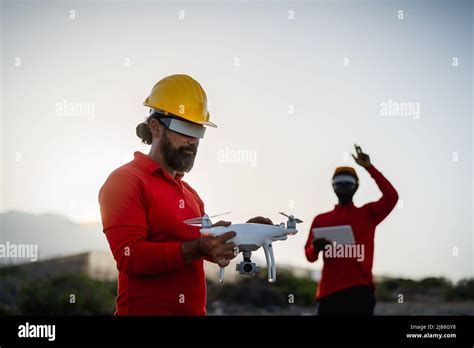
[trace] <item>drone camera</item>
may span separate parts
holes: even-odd
[[[239,271],[240,274],[247,275],[251,275],[258,274],[260,271],[260,267],[255,264],[256,263],[245,261],[243,261],[236,265],[236,270]]]

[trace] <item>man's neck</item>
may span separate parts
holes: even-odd
[[[352,205],[353,203],[352,198],[348,199],[339,199],[339,205],[343,206]]]
[[[161,168],[165,171],[173,178],[175,178],[177,171],[172,170],[166,163],[163,158],[161,154],[161,151],[159,151],[159,148],[152,145],[152,146],[148,155],[152,160],[159,164]]]

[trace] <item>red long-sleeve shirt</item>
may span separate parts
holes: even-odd
[[[312,222],[305,248],[306,257],[310,262],[314,262],[319,258],[312,245],[313,239],[312,229],[318,227],[326,227],[344,225],[351,225],[356,244],[364,244],[364,259],[361,263],[355,258],[347,258],[327,257],[323,256],[324,264],[321,279],[315,295],[317,299],[343,289],[358,285],[366,285],[373,286],[372,272],[375,228],[394,208],[398,200],[398,195],[396,190],[384,176],[372,165],[367,170],[375,181],[383,195],[378,201],[367,204],[361,207],[357,207],[353,204],[347,205],[336,205],[334,210],[316,216]]]
[[[118,289],[115,315],[205,315],[206,293],[205,277],[202,258],[185,264],[181,247],[182,242],[195,239],[200,237],[199,228],[183,224],[184,220],[204,215],[204,204],[196,192],[188,184],[181,180],[182,175],[173,178],[149,157],[140,152],[134,152],[134,160],[113,171],[100,190],[99,199],[103,228],[119,270]]]

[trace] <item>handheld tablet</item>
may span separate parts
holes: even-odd
[[[339,244],[354,244],[355,240],[352,229],[350,225],[340,225],[342,226],[337,226],[314,228],[312,230],[314,239],[323,238],[328,240],[332,242],[335,242]]]

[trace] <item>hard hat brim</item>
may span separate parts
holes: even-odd
[[[217,125],[209,121],[198,122],[190,121],[191,122],[199,124],[205,126],[214,127],[212,128],[217,128]]]
[[[196,124],[202,125],[203,126],[207,126],[215,128],[217,128],[217,125],[212,122],[208,121],[198,121],[192,120],[182,117],[175,115],[164,110],[156,109],[149,105],[144,102],[143,104],[146,106],[150,107],[150,115],[156,112],[165,116],[185,120],[183,121],[190,122]]]
[[[212,122],[208,121],[197,121],[191,120],[187,118],[175,115],[165,110],[158,109],[154,107],[148,102],[148,97],[143,103],[143,105],[148,107],[152,110],[150,112],[151,114],[153,109],[154,110],[160,113],[164,113],[166,115],[170,115],[173,117],[184,119],[190,122],[198,124],[215,128],[217,128],[217,125]],[[209,119],[209,115],[208,113],[208,117]]]

